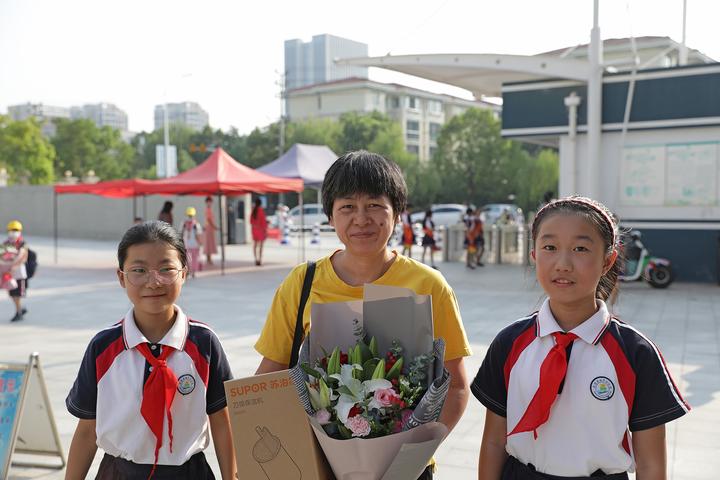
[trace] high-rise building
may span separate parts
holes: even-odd
[[[170,125],[175,124],[179,124],[184,125],[192,129],[198,131],[209,125],[209,117],[207,112],[201,108],[199,104],[195,102],[183,102],[179,103],[167,103],[168,115],[168,121]],[[155,105],[154,116],[154,126],[155,130],[164,128],[164,112],[165,104]]]
[[[53,106],[40,103],[29,103],[24,104],[8,106],[8,111],[10,118],[16,121],[20,121],[33,117],[41,124],[42,133],[46,136],[53,136],[57,130],[52,120],[60,118],[71,119],[70,109],[65,107]]]
[[[80,119],[82,118],[91,120],[99,127],[108,126],[121,131],[123,133],[128,131],[128,117],[126,113],[113,104],[109,103],[99,103],[97,104],[86,104],[82,106],[71,107],[70,114],[72,119]]]
[[[303,42],[298,39],[286,40],[284,44],[285,72],[285,88],[289,90],[309,85],[329,82],[351,77],[368,78],[368,69],[365,67],[335,64],[336,59],[341,58],[364,57],[368,56],[368,48],[367,44],[327,34],[314,35],[311,42]]]
[[[437,140],[442,126],[454,116],[461,114],[471,107],[490,109],[499,115],[500,107],[491,103],[474,100],[468,100],[448,95],[434,93],[398,84],[388,84],[360,78],[351,78],[307,86],[288,91],[286,95],[288,117],[292,122],[315,118],[337,119],[345,112],[371,113],[376,110],[401,124],[406,151],[417,155],[420,161],[426,161],[432,158],[437,148]]]

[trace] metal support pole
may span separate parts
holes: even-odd
[[[300,219],[300,223],[299,242],[301,246],[301,263],[306,261],[305,247],[304,224],[304,212],[303,195],[303,191],[298,192],[299,197]]]
[[[54,263],[57,264],[58,262],[58,201],[57,196],[58,198],[57,192],[53,191],[53,220],[54,242]]]
[[[599,0],[594,0],[593,17],[593,27],[591,33],[590,52],[590,74],[588,84],[588,108],[587,115],[588,137],[588,165],[586,181],[586,192],[581,192],[596,199],[600,192],[600,170],[602,123],[602,79],[603,75],[602,64],[603,55],[602,44],[598,22],[599,12]]]
[[[221,275],[224,275],[225,269],[225,242],[224,238],[222,202],[223,198],[222,193],[217,193],[218,201],[218,215],[220,232],[221,250]]]

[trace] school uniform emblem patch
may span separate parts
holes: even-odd
[[[178,378],[178,384],[177,391],[183,395],[187,395],[191,393],[195,388],[196,382],[193,376],[189,374],[184,374]]]
[[[602,376],[598,376],[592,380],[590,386],[590,390],[592,394],[596,399],[604,401],[609,399],[613,396],[615,389],[613,382],[609,378]]]

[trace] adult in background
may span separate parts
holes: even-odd
[[[216,224],[213,212],[213,200],[211,196],[206,196],[205,201],[206,207],[205,212],[204,235],[203,248],[206,258],[207,264],[212,265],[213,263],[211,258],[213,254],[217,254],[216,232],[218,228]]]
[[[165,202],[158,216],[158,220],[173,225],[173,214],[172,216],[173,202],[171,201],[165,201]]]
[[[21,304],[21,298],[26,295],[27,281],[28,277],[25,264],[28,257],[28,249],[25,244],[25,241],[22,235],[22,224],[17,220],[11,220],[7,226],[7,238],[3,244],[2,251],[7,252],[8,259],[7,260],[10,264],[8,273],[14,280],[17,286],[8,290],[9,295],[13,301],[17,311],[10,321],[14,322],[22,320],[27,311]]]
[[[266,216],[260,198],[255,198],[250,220],[252,229],[253,247],[253,252],[256,266],[262,265],[262,258],[263,244],[267,237],[267,230],[268,226]]]
[[[387,243],[407,203],[407,188],[400,168],[394,163],[377,154],[358,150],[343,155],[327,170],[322,187],[323,208],[339,239],[345,247],[317,260],[310,293],[302,315],[304,335],[310,330],[310,308],[312,304],[358,300],[363,298],[363,285],[368,283],[409,288],[419,295],[431,295],[435,338],[444,338],[446,344],[445,365],[451,375],[450,389],[439,419],[451,430],[462,416],[469,397],[468,381],[463,359],[472,354],[464,329],[454,292],[441,274],[427,266],[387,248]],[[267,373],[288,368],[302,288],[308,265],[304,263],[293,269],[276,291],[266,322],[255,348],[263,357],[256,374]],[[430,465],[419,479],[431,479],[433,470]]]

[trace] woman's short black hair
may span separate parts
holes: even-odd
[[[213,200],[211,196],[206,196],[205,201],[206,202],[211,201]]]
[[[153,220],[144,222],[133,226],[126,231],[118,246],[117,256],[120,270],[123,270],[128,251],[131,246],[135,245],[160,241],[167,243],[169,246],[177,250],[183,268],[187,266],[187,252],[182,238],[177,230],[165,222]]]
[[[165,201],[164,203],[161,211],[164,213],[170,213],[173,208],[173,202],[171,201]]]
[[[386,195],[390,200],[395,217],[404,211],[407,203],[407,187],[401,171],[398,165],[378,154],[362,150],[347,153],[336,160],[327,171],[322,186],[322,198],[323,210],[328,217],[332,218],[332,210],[335,199],[361,194],[376,196]]]

